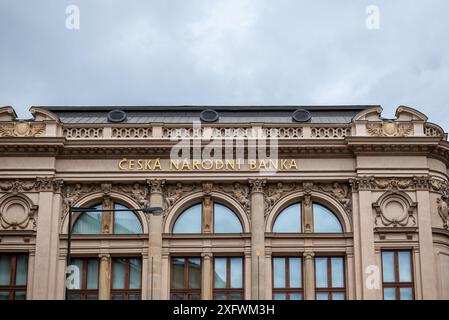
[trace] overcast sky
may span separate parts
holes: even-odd
[[[384,116],[392,117],[397,106],[405,105],[417,108],[427,114],[431,120],[449,129],[449,0],[308,0],[161,0],[157,1],[139,0],[0,0],[0,105],[12,105],[21,117],[30,117],[28,110],[31,105],[144,105],[167,104],[234,105],[303,105],[380,104],[385,108]],[[66,7],[72,3],[80,8],[80,30],[66,29]],[[366,20],[371,16],[365,12],[368,5],[377,5],[380,11],[380,29],[367,29]]]

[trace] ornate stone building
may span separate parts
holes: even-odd
[[[380,106],[298,107],[193,107],[126,107],[117,109],[106,107],[32,107],[33,120],[19,120],[11,107],[0,108],[0,299],[232,299],[449,299],[449,144],[442,128],[429,122],[424,114],[404,106],[399,107],[393,120],[383,119]],[[73,214],[71,249],[72,264],[76,267],[69,275],[70,285],[66,292],[66,266],[70,207],[94,208],[98,211]],[[163,207],[163,215],[144,214],[140,209],[149,207]]]

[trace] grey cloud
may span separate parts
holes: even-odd
[[[385,116],[392,117],[394,109],[401,104],[418,108],[429,116],[431,121],[441,124],[449,131],[449,119],[446,115],[449,104],[449,21],[446,17],[449,7],[447,0],[389,0],[366,1],[336,0],[301,1],[291,0],[163,0],[156,1],[80,0],[65,1],[1,0],[0,5],[0,105],[13,105],[21,117],[29,117],[27,110],[32,105],[128,105],[183,104],[380,104],[384,106]],[[81,29],[73,32],[65,28],[65,7],[70,4],[78,4],[81,14]],[[365,27],[366,7],[372,4],[380,6],[381,30],[371,31]]]

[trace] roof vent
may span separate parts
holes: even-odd
[[[118,123],[124,122],[126,120],[127,116],[125,112],[121,110],[113,110],[109,112],[107,116],[109,122]]]
[[[297,110],[293,112],[292,117],[295,122],[309,122],[312,117],[309,111],[308,111],[304,109],[297,109]]]
[[[207,110],[203,110],[200,114],[200,117],[201,121],[206,122],[213,122],[217,121],[219,117],[218,113],[214,110],[210,109],[205,109]]]

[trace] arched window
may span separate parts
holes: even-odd
[[[278,233],[299,233],[304,232],[303,226],[303,220],[302,207],[301,203],[296,203],[284,209],[277,217],[273,225],[273,232]],[[339,220],[334,213],[325,207],[314,202],[312,207],[313,213],[313,233],[342,233],[343,230]]]
[[[115,234],[139,234],[143,233],[142,226],[136,214],[132,211],[119,211],[115,212],[111,212],[113,218],[112,233]],[[73,234],[102,234],[102,223],[104,217],[104,213],[100,211],[92,212],[81,213],[75,223],[73,230]],[[114,209],[119,210],[124,210],[129,209],[125,206],[118,203],[114,203]],[[101,204],[98,204],[91,207],[99,210],[103,209]]]
[[[203,204],[197,204],[185,210],[177,219],[173,227],[173,234],[180,234],[203,233],[207,229],[206,222],[203,213]],[[215,233],[242,233],[243,229],[240,221],[236,214],[226,206],[214,202],[212,216],[213,224],[213,230],[208,231]]]
[[[321,205],[314,203],[313,206],[313,224],[315,233],[342,233],[342,228],[339,219],[335,215],[335,214],[325,207]]]

